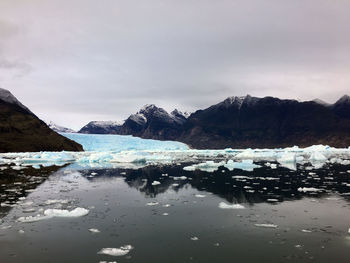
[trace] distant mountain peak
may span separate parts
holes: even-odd
[[[77,132],[72,129],[58,125],[52,121],[51,120],[48,124],[49,128],[50,128],[55,131],[58,132],[73,133]]]
[[[220,103],[216,105],[220,106],[229,107],[234,106],[238,108],[241,108],[243,104],[247,104],[249,105],[259,100],[260,99],[256,97],[252,97],[252,96],[248,94],[245,96],[232,96],[227,98],[223,101]]]
[[[348,95],[344,95],[334,104],[337,104],[350,103],[350,96]]]
[[[160,109],[159,107],[155,106],[155,104],[147,104],[145,105],[140,109],[138,113],[145,113],[152,112],[152,111]]]
[[[122,126],[122,123],[118,121],[90,121],[89,123],[80,129],[78,133],[97,134],[118,134],[119,131],[121,126]]]
[[[174,109],[170,114],[175,117],[179,117],[181,116],[187,119],[190,115],[190,113],[188,112],[183,112],[177,109]]]

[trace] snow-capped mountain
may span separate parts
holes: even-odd
[[[72,129],[68,128],[58,125],[51,121],[48,124],[49,127],[53,130],[60,133],[74,133],[77,132]]]
[[[120,129],[122,125],[122,123],[117,121],[92,121],[90,122],[79,130],[78,133],[95,134],[119,134]]]
[[[144,106],[135,114],[130,115],[125,121],[120,130],[120,134],[124,134],[138,136],[145,138],[162,139],[164,138],[171,139],[175,138],[181,132],[182,126],[186,121],[188,114],[180,111],[176,109],[169,114],[167,111],[162,108],[158,107],[153,104],[148,104]]]
[[[0,89],[0,152],[22,152],[45,151],[60,151],[64,150],[69,151],[79,151],[83,150],[81,145],[59,134],[52,130],[41,120],[36,116],[14,96],[8,90]]]

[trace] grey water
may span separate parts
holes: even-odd
[[[0,262],[115,262],[268,262],[350,262],[350,235],[348,231],[350,224],[350,166],[331,164],[317,170],[299,166],[296,171],[280,167],[274,169],[264,166],[251,172],[239,170],[230,171],[223,167],[212,173],[201,171],[185,171],[181,168],[189,164],[150,166],[137,169],[121,169],[87,168],[70,165],[62,167],[43,167],[39,169],[29,168],[18,171],[5,168],[0,171]],[[87,215],[79,217],[56,217],[29,223],[19,222],[17,218],[40,214],[43,210],[51,208],[72,210],[78,206],[90,210]],[[133,248],[124,255],[114,256],[98,253],[104,248],[118,248],[129,244]],[[241,204],[245,209],[230,209],[230,204]],[[99,229],[97,233],[88,230]]]

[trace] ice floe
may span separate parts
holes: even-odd
[[[220,166],[229,170],[238,169],[249,171],[265,165],[273,169],[277,168],[277,164],[292,170],[296,170],[298,164],[302,165],[308,169],[320,168],[327,163],[337,163],[345,165],[350,165],[350,148],[335,148],[323,145],[316,145],[306,148],[292,147],[272,149],[233,149],[229,148],[220,150],[199,150],[191,149],[183,143],[168,141],[146,140],[130,136],[106,135],[63,134],[71,139],[76,140],[84,146],[85,152],[35,152],[13,153],[0,153],[0,160],[1,168],[6,167],[10,167],[13,169],[25,169],[30,166],[37,168],[42,166],[59,165],[74,163],[82,167],[94,168],[103,167],[136,169],[150,165],[192,163],[182,168],[186,171],[192,171],[196,170],[210,172],[216,172]]]
[[[219,204],[219,208],[224,209],[244,209],[246,208],[242,205],[240,204],[228,204],[224,202],[220,202]]]
[[[154,186],[162,184],[160,182],[155,180],[155,181],[152,182],[153,187]]]
[[[253,224],[257,227],[272,228],[277,228],[278,226],[274,224]]]
[[[89,212],[89,210],[84,208],[78,207],[70,211],[62,209],[46,209],[42,215],[39,214],[34,216],[21,217],[17,219],[18,222],[27,223],[35,222],[52,218],[57,217],[79,217],[87,215]]]
[[[299,187],[298,190],[300,192],[317,192],[322,191],[324,190],[312,187]]]
[[[90,228],[89,230],[88,228],[89,232],[94,233],[100,233],[100,231],[98,229],[94,228]]]
[[[252,171],[256,168],[262,167],[259,165],[257,165],[253,163],[253,160],[243,160],[240,162],[234,162],[233,160],[229,160],[224,166],[225,167],[231,171],[234,169],[239,169],[247,171]]]
[[[153,206],[158,205],[160,204],[157,202],[149,202],[145,205],[149,206]]]
[[[101,254],[113,256],[123,256],[129,253],[133,248],[131,245],[125,245],[118,248],[103,248],[97,253],[100,254]]]

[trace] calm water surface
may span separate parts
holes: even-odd
[[[350,225],[350,166],[331,165],[316,170],[300,168],[296,171],[283,168],[272,169],[265,166],[251,172],[239,170],[229,171],[222,167],[214,173],[199,171],[190,172],[182,170],[184,165],[154,166],[137,169],[85,169],[73,165],[62,167],[48,167],[37,170],[29,168],[20,171],[5,169],[0,173],[0,219],[0,262],[98,262],[102,261],[133,262],[329,262],[350,262],[350,236],[348,232]],[[89,209],[88,215],[75,218],[52,218],[30,223],[17,222],[20,217],[41,214],[44,209],[54,208],[71,210],[77,207]],[[97,253],[103,248],[118,248],[124,245],[130,245],[134,248],[126,255],[114,257]],[[242,204],[245,209],[221,209],[220,205]],[[91,233],[90,228],[98,229],[100,233]],[[306,191],[316,187],[317,191]]]

